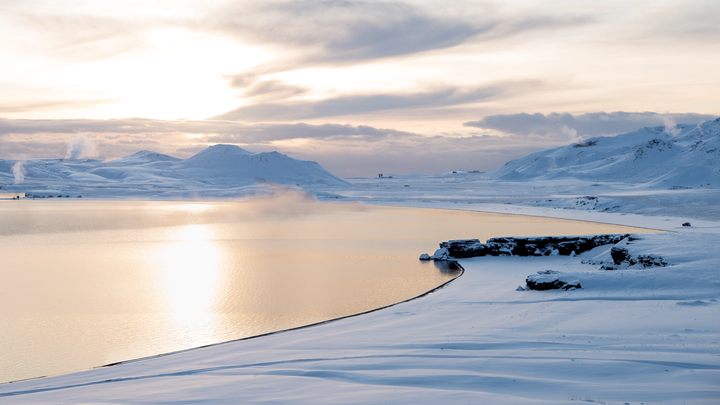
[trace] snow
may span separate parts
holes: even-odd
[[[581,148],[572,145],[529,155],[491,173],[451,172],[438,175],[393,175],[393,179],[358,178],[342,184],[313,169],[319,167],[276,154],[252,154],[237,148],[215,147],[196,159],[178,160],[152,157],[152,152],[120,159],[131,164],[95,161],[28,160],[25,182],[35,188],[46,187],[57,193],[73,189],[92,194],[98,184],[127,186],[126,191],[103,194],[97,197],[128,198],[149,194],[152,186],[162,186],[160,198],[197,196],[208,199],[229,196],[222,186],[237,191],[264,167],[279,179],[292,183],[277,167],[303,169],[315,176],[304,188],[313,190],[321,201],[360,201],[371,204],[457,209],[544,216],[628,225],[664,231],[638,234],[617,244],[635,257],[662,257],[667,266],[618,266],[616,270],[604,270],[613,262],[610,245],[572,256],[514,257],[480,257],[458,260],[466,271],[460,278],[425,296],[376,311],[308,327],[90,370],[78,373],[0,385],[0,404],[151,403],[481,403],[552,404],[575,401],[610,404],[716,404],[720,402],[720,215],[719,171],[720,119],[693,126],[679,124],[668,134],[663,127],[649,128],[611,138],[590,138]],[[530,275],[578,280],[581,289],[537,291],[522,288]],[[12,183],[12,161],[0,161],[0,176]],[[242,182],[226,177],[252,167]],[[170,193],[168,187],[184,187],[180,193]],[[202,181],[218,182],[204,187]]]
[[[214,145],[188,159],[181,159],[150,151],[141,151],[119,159],[106,161],[93,159],[32,159],[24,162],[25,175],[21,182],[17,182],[17,175],[12,169],[18,161],[0,160],[0,184],[4,190],[27,192],[39,196],[61,193],[93,198],[122,198],[183,199],[208,198],[217,199],[253,196],[268,193],[267,184],[273,184],[308,188],[319,187],[331,189],[338,187],[349,187],[348,183],[332,175],[315,162],[298,160],[276,152],[262,153],[251,153],[233,145]]]
[[[720,118],[697,125],[681,125],[676,128],[681,131],[676,137],[665,132],[665,127],[644,128],[637,131],[616,136],[591,138],[583,144],[576,144],[538,152],[510,162],[503,167],[487,175],[491,178],[512,181],[522,180],[557,179],[580,179],[588,181],[616,181],[628,183],[643,183],[650,188],[667,188],[675,186],[696,187],[720,187]]]

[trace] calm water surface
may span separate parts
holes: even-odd
[[[432,253],[439,242],[451,239],[520,235],[547,235],[632,232],[633,228],[565,220],[445,210],[365,206],[357,204],[322,204],[287,195],[278,199],[213,203],[78,201],[0,201],[0,382],[78,371],[106,364],[281,330],[366,311],[417,296],[456,277],[459,273],[440,269],[432,263],[417,260],[420,253]]]

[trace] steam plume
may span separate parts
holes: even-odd
[[[12,166],[12,171],[14,175],[14,184],[18,184],[23,182],[26,171],[25,166],[24,168],[25,161],[18,161]]]
[[[72,138],[69,142],[68,149],[65,158],[70,160],[74,160],[82,158],[89,158],[96,157],[98,154],[95,143],[90,140],[84,136],[77,136],[79,137]]]
[[[677,125],[673,118],[669,116],[665,116],[663,117],[664,121],[665,129],[664,131],[668,134],[674,137],[678,135],[681,131],[681,129],[676,127],[678,126]]]
[[[563,125],[561,129],[564,134],[568,135],[571,141],[578,144],[583,142],[583,138],[579,136],[578,135],[576,130],[567,126],[568,125]]]

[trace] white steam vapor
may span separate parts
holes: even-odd
[[[673,118],[669,116],[664,116],[663,118],[664,120],[665,132],[670,135],[674,137],[680,134],[681,130],[680,128],[677,128],[677,125]]]
[[[92,158],[98,156],[98,151],[97,151],[95,143],[90,140],[84,136],[77,136],[79,137],[72,138],[69,142],[68,149],[65,158],[71,160],[83,158]]]
[[[12,171],[14,175],[14,184],[18,184],[23,182],[26,171],[25,166],[24,168],[25,161],[18,161],[12,166]]]
[[[567,126],[568,125],[563,125],[561,129],[564,134],[568,136],[573,143],[577,143],[578,144],[583,142],[583,138],[579,136],[578,135],[576,130]]]

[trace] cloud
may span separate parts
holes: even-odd
[[[243,98],[253,98],[253,101],[260,100],[265,100],[288,99],[308,93],[311,89],[301,86],[288,84],[279,80],[261,80],[248,85],[242,95]]]
[[[485,2],[461,2],[450,4],[446,2],[370,1],[296,1],[234,2],[209,12],[207,17],[196,21],[200,29],[220,32],[242,43],[276,48],[280,57],[232,77],[231,84],[236,87],[248,78],[304,68],[355,65],[386,58],[401,57],[451,48],[471,42],[495,42],[530,32],[580,26],[594,23],[591,12],[576,15],[570,12],[555,14],[542,10],[505,9]]]
[[[533,80],[489,84],[470,88],[464,88],[456,86],[438,86],[422,92],[399,94],[359,94],[338,96],[316,101],[312,100],[298,100],[287,102],[263,103],[247,105],[217,116],[210,119],[249,121],[267,121],[298,120],[358,114],[388,110],[443,107],[470,103],[515,93],[519,91],[540,87],[543,83]]]
[[[22,36],[23,47],[38,49],[47,54],[51,54],[58,58],[79,61],[103,59],[137,50],[146,44],[145,33],[150,29],[150,24],[142,22],[138,18],[132,19],[99,15],[77,10],[47,7],[28,7],[26,3],[24,7],[20,6],[4,8],[5,15],[4,22],[15,26],[17,30],[32,34]]]
[[[294,49],[302,48],[312,53],[313,57],[301,56],[308,63],[312,58],[315,63],[364,60],[415,53],[454,46],[462,43],[474,36],[494,29],[499,24],[488,18],[480,19],[446,13],[435,13],[416,4],[397,2],[351,1],[270,1],[266,2],[235,2],[218,9],[202,23],[245,42]]]
[[[576,115],[565,113],[551,113],[547,115],[536,113],[503,114],[487,116],[479,120],[467,122],[463,124],[465,126],[496,130],[508,134],[521,136],[534,135],[544,136],[562,134],[564,127],[575,129],[576,133],[586,136],[614,135],[636,130],[642,127],[664,125],[666,117],[681,123],[694,124],[717,118],[713,115],[689,113],[662,114],[651,112],[595,112]]]
[[[0,103],[0,113],[5,114],[43,110],[62,110],[93,107],[102,104],[107,104],[117,101],[110,99],[80,100],[74,99],[76,100],[48,100],[29,102],[22,102]]]
[[[382,129],[362,125],[354,126],[347,124],[330,124],[312,125],[303,123],[287,124],[257,124],[251,125],[232,121],[212,120],[156,120],[144,118],[135,118],[100,120],[81,119],[49,120],[8,119],[0,117],[0,136],[11,134],[77,134],[88,133],[116,135],[121,134],[123,139],[131,143],[138,142],[131,136],[142,137],[146,134],[153,136],[160,134],[189,134],[207,136],[215,136],[218,141],[246,142],[250,143],[302,138],[325,139],[341,136],[368,139],[384,137],[390,134],[410,134],[406,132],[389,129]]]
[[[375,176],[379,173],[391,174],[398,173],[419,173],[436,174],[458,169],[489,171],[501,166],[508,161],[545,148],[560,145],[556,143],[535,143],[517,139],[488,136],[448,137],[436,136],[409,135],[392,135],[374,142],[344,138],[325,140],[320,144],[314,143],[284,148],[283,152],[297,158],[317,161],[332,173],[341,177],[364,176]]]
[[[642,24],[636,24],[639,28],[640,33],[638,36],[646,40],[652,40],[664,43],[671,42],[688,42],[715,45],[720,39],[720,26],[717,22],[717,17],[720,13],[720,3],[713,1],[694,1],[692,2],[678,2],[665,5],[659,4],[640,14]]]

